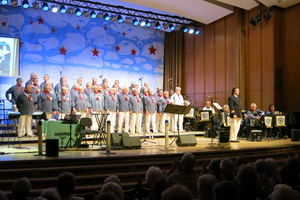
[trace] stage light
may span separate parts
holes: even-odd
[[[117,21],[117,16],[116,15],[112,15],[111,18],[111,19],[113,22]]]
[[[173,31],[175,30],[175,26],[173,24],[169,24],[169,28],[172,32]]]
[[[140,19],[140,26],[142,26],[142,27],[146,25],[146,21],[142,19]]]
[[[184,33],[188,32],[189,29],[186,27],[184,25],[182,29]]]
[[[34,9],[38,9],[39,7],[39,3],[37,2],[33,2],[32,4]]]
[[[90,14],[91,18],[95,19],[97,16],[98,15],[94,12],[96,11],[91,11]]]
[[[125,20],[126,23],[130,23],[131,22],[131,18],[130,17],[126,17]]]
[[[161,25],[158,21],[155,26],[156,29],[161,29]]]
[[[251,17],[250,21],[249,22],[251,25],[256,26],[256,22],[257,24],[256,19],[255,17]]]
[[[78,16],[81,16],[82,14],[81,10],[78,8],[75,10],[75,14]]]
[[[195,29],[195,35],[199,35],[200,34],[200,30],[199,29]]]
[[[105,13],[104,15],[104,19],[107,21],[111,20],[110,19],[110,17],[108,13]]]
[[[124,21],[124,20],[122,16],[120,15],[119,14],[117,19],[119,23],[125,22]]]
[[[263,15],[263,17],[265,21],[269,20],[272,16],[267,9],[267,13],[266,11]]]
[[[151,26],[151,22],[148,20],[145,21],[147,27],[150,27]]]
[[[69,14],[73,14],[74,13],[74,9],[71,7],[70,6],[67,10],[68,15]]]
[[[132,21],[133,25],[137,26],[139,23],[137,19],[135,17]]]
[[[29,6],[29,2],[27,0],[23,0],[22,4],[23,8],[28,8]]]
[[[18,4],[18,0],[11,0],[11,5],[13,6],[17,6]]]
[[[52,13],[57,13],[58,11],[58,10],[57,6],[53,5],[52,4],[51,9]]]
[[[45,11],[48,11],[49,9],[49,7],[47,3],[43,3],[42,5],[42,9]]]
[[[102,12],[99,12],[97,16],[98,16],[99,19],[102,19],[104,17]]]
[[[194,32],[194,28],[190,28],[188,32],[191,34],[195,33]]]
[[[169,27],[167,23],[163,23],[163,27],[164,29],[168,29]]]
[[[66,8],[64,8],[66,7],[62,5],[60,8],[60,12],[63,14],[67,12]]]
[[[8,1],[7,0],[3,0],[0,2],[4,5],[7,5],[8,3]]]
[[[86,10],[83,11],[83,16],[87,18],[90,16],[90,13]]]

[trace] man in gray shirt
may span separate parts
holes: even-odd
[[[132,96],[130,96],[129,102],[130,114],[131,118],[130,123],[130,132],[131,134],[138,133],[142,133],[141,126],[142,117],[143,111],[143,103],[140,97],[139,98],[138,90],[135,88],[133,88],[132,91]]]
[[[18,111],[16,105],[16,100],[19,94],[23,92],[24,92],[24,87],[22,85],[23,81],[22,78],[17,78],[16,80],[17,84],[11,87],[7,90],[5,95],[7,100],[11,102],[13,106],[13,109],[14,111]],[[11,95],[11,98],[8,96]]]

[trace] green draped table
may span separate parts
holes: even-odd
[[[46,139],[58,139],[59,141],[59,147],[65,147],[67,144],[69,140],[70,136],[70,124],[67,124],[61,121],[42,121],[42,133],[45,134],[46,134]],[[75,134],[75,132],[80,132],[80,124],[78,123],[76,124],[71,124],[71,136],[74,141],[73,141],[71,142],[71,146],[72,146],[76,145],[74,143],[75,140],[76,142],[77,137]]]

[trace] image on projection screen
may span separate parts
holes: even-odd
[[[12,38],[4,37],[0,37],[0,76],[19,76],[19,38]]]

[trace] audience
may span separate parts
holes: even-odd
[[[181,160],[175,160],[171,169],[164,175],[160,167],[150,166],[145,175],[144,184],[141,177],[136,175],[138,185],[131,190],[123,191],[121,181],[118,176],[114,175],[108,176],[105,180],[100,192],[93,192],[88,196],[83,194],[86,200],[137,200],[141,200],[145,199],[152,200],[190,200],[194,199],[203,200],[300,200],[300,165],[299,156],[289,156],[286,161],[283,167],[279,168],[276,161],[272,158],[260,159],[256,160],[252,166],[253,161],[248,164],[247,156],[238,156],[234,161],[227,158],[222,159],[216,158],[212,159],[207,166],[204,163],[201,175],[195,173],[196,157],[191,153],[185,153]],[[26,178],[17,179],[13,184],[12,191],[8,199],[4,192],[0,191],[0,200],[27,200],[31,199],[42,200],[84,200],[84,198],[74,195],[76,180],[75,176],[69,172],[63,172],[57,177],[56,184],[56,188],[51,188],[43,190],[38,198],[30,198],[30,191],[32,187],[30,181]]]

